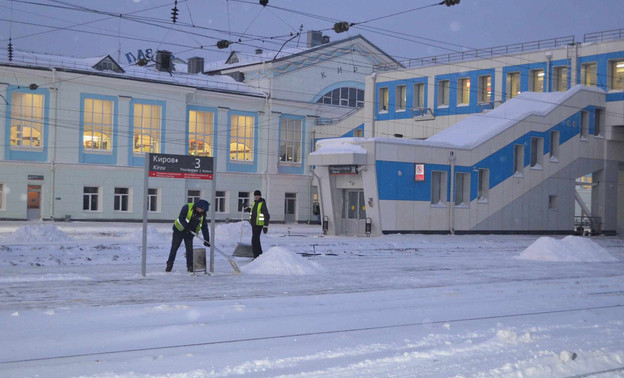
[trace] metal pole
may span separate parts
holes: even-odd
[[[213,157],[213,177],[211,181],[211,209],[210,213],[211,219],[211,231],[210,260],[210,265],[209,270],[210,274],[214,274],[214,250],[215,246],[214,244],[216,240],[215,227],[215,217],[216,195],[215,190],[216,186],[215,182],[216,178],[215,170],[216,172],[216,165]]]
[[[142,277],[146,277],[146,262],[147,228],[148,201],[147,199],[148,193],[149,171],[149,162],[151,158],[151,153],[145,154],[144,177],[144,183],[143,206],[143,218],[142,241]]]

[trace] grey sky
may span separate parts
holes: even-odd
[[[461,0],[461,4],[450,7],[436,4],[437,0],[269,0],[269,6],[264,8],[255,0],[178,0],[179,17],[175,25],[170,21],[174,0],[0,0],[0,38],[4,55],[10,34],[15,49],[44,53],[82,57],[110,55],[126,64],[125,54],[130,52],[136,55],[138,51],[166,49],[183,58],[202,56],[209,62],[224,59],[232,50],[252,52],[257,48],[277,51],[285,41],[303,25],[303,31],[322,30],[332,41],[360,34],[398,60],[434,55],[474,48],[481,48],[574,35],[581,43],[585,33],[623,28],[624,0]],[[346,33],[336,34],[331,28],[336,20],[357,23]],[[221,39],[236,41],[242,40],[221,51],[215,47],[216,42]],[[123,17],[73,10],[78,7],[107,12]],[[297,37],[285,46],[296,46]],[[300,46],[305,45],[305,34],[299,40]]]

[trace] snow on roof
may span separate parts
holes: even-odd
[[[364,148],[359,145],[353,143],[353,142],[366,140],[363,138],[337,138],[333,139],[326,139],[316,142],[319,147],[316,151],[309,154],[312,155],[335,154],[366,154],[367,152]]]
[[[581,90],[585,90],[604,93],[600,88],[577,85],[565,92],[552,92],[548,93],[524,92],[487,113],[471,115],[426,140],[427,144],[431,143],[462,148],[473,148],[499,134],[513,125],[531,115],[545,115],[569,98]]]
[[[283,48],[276,56],[276,51],[272,50],[263,50],[263,52],[258,54],[236,51],[232,52],[225,61],[219,61],[207,63],[205,67],[205,71],[215,71],[228,69],[265,62],[269,62],[275,59],[279,59],[283,58],[310,50],[311,48],[296,48]],[[238,62],[234,63],[226,63],[234,54],[238,59]]]
[[[135,65],[120,65],[126,73],[107,70],[103,71],[95,69],[95,65],[109,55],[105,55],[100,57],[82,58],[26,52],[22,51],[15,51],[11,63],[4,56],[0,58],[0,63],[9,63],[15,65],[21,65],[91,72],[95,75],[109,76],[147,80],[218,91],[236,92],[260,96],[264,97],[265,93],[250,87],[243,83],[238,82],[229,76],[221,75],[190,74],[185,72],[172,71],[172,73],[159,71],[152,67],[142,67]]]

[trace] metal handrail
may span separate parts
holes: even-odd
[[[588,33],[584,34],[584,43],[591,42],[600,42],[610,40],[615,40],[624,39],[624,29],[616,29],[607,31]]]

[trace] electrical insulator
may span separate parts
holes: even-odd
[[[226,40],[219,40],[216,45],[220,49],[228,48],[230,44],[230,42]]]
[[[336,33],[339,33],[348,31],[350,26],[348,22],[337,22],[339,23],[335,23],[333,29]]]
[[[460,0],[445,0],[440,4],[444,4],[449,7],[453,5],[456,5],[460,3]]]
[[[174,8],[170,9],[172,10],[172,19],[173,23],[176,23],[178,14],[177,1],[178,0],[176,0],[174,4]]]
[[[13,55],[13,46],[11,42],[9,42],[8,45],[8,57],[9,61],[12,61]]]
[[[260,5],[264,6],[268,5],[269,0],[259,0]]]

